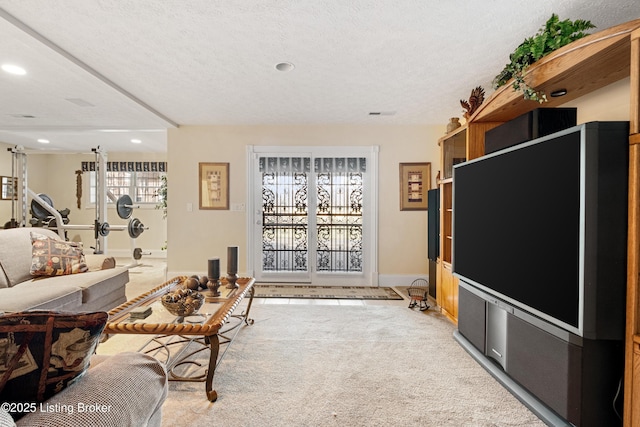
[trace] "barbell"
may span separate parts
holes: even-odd
[[[84,225],[64,224],[61,228],[68,230],[94,230],[96,240],[100,236],[106,237],[112,231],[120,231],[127,230],[130,237],[134,239],[138,237],[148,228],[137,218],[132,218],[127,225],[111,225],[106,221],[101,223],[96,220],[93,225]],[[130,217],[134,208],[132,200],[130,196],[125,194],[119,197],[116,202],[116,209],[118,214],[122,219],[126,219]],[[52,215],[37,201],[33,199],[31,205],[32,214],[37,218],[44,221]],[[53,202],[51,198],[45,194],[37,194],[41,199],[50,206],[53,207]],[[55,218],[51,218],[47,224],[47,228],[54,229],[58,229]]]
[[[61,227],[65,230],[94,230],[97,238],[97,234],[104,237],[108,236],[111,231],[122,231],[127,230],[130,237],[135,238],[139,237],[148,227],[145,227],[143,223],[137,218],[134,218],[129,221],[128,225],[111,225],[107,222],[100,223],[96,221],[95,225],[70,224],[66,224]],[[58,228],[54,219],[47,224],[47,228],[54,229]]]

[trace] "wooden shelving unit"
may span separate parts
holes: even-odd
[[[630,77],[630,143],[627,281],[627,324],[625,348],[625,391],[624,426],[629,427],[640,425],[640,19],[600,31],[561,48],[529,67],[526,78],[532,88],[550,93],[555,90],[566,89],[568,94],[559,98],[550,98],[544,107],[559,106],[624,78]],[[521,93],[514,92],[508,84],[492,94],[468,121],[466,126],[440,139],[441,153],[441,171],[443,178],[438,184],[441,190],[441,257],[439,261],[438,302],[447,316],[455,322],[457,318],[457,285],[450,271],[450,246],[446,237],[451,226],[446,205],[447,189],[452,183],[445,174],[449,165],[445,163],[444,148],[450,139],[464,133],[466,159],[473,159],[484,154],[484,133],[489,129],[539,107],[539,103],[524,100]]]
[[[437,263],[437,274],[436,289],[437,301],[442,310],[442,313],[455,323],[457,319],[458,293],[458,281],[453,277],[451,265],[452,259],[452,225],[453,211],[452,207],[453,165],[467,160],[467,127],[461,127],[437,141],[441,149],[440,168],[442,175],[438,184],[440,191],[440,257]]]

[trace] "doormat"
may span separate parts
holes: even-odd
[[[346,286],[323,286],[291,285],[257,284],[254,287],[254,298],[282,298],[337,299],[353,299],[376,300],[401,300],[404,298],[389,287]]]

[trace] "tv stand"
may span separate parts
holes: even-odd
[[[508,390],[520,401],[539,417],[545,424],[553,426],[569,426],[571,425],[533,395],[515,381],[497,365],[486,357],[457,330],[454,333],[454,339],[484,368],[504,387]]]
[[[458,329],[454,336],[467,352],[524,404],[549,425],[558,426],[572,425],[579,426],[621,426],[621,409],[614,410],[614,406],[620,404],[615,400],[621,396],[621,383],[623,374],[624,346],[623,340],[592,340],[577,336],[515,307],[465,282],[460,279]]]

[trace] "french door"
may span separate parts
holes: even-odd
[[[377,167],[377,147],[304,147],[304,151],[292,151],[292,147],[261,147],[251,146],[248,159],[249,180],[249,246],[252,250],[247,264],[258,282],[289,282],[328,285],[377,285],[376,265],[377,249],[375,196]]]

